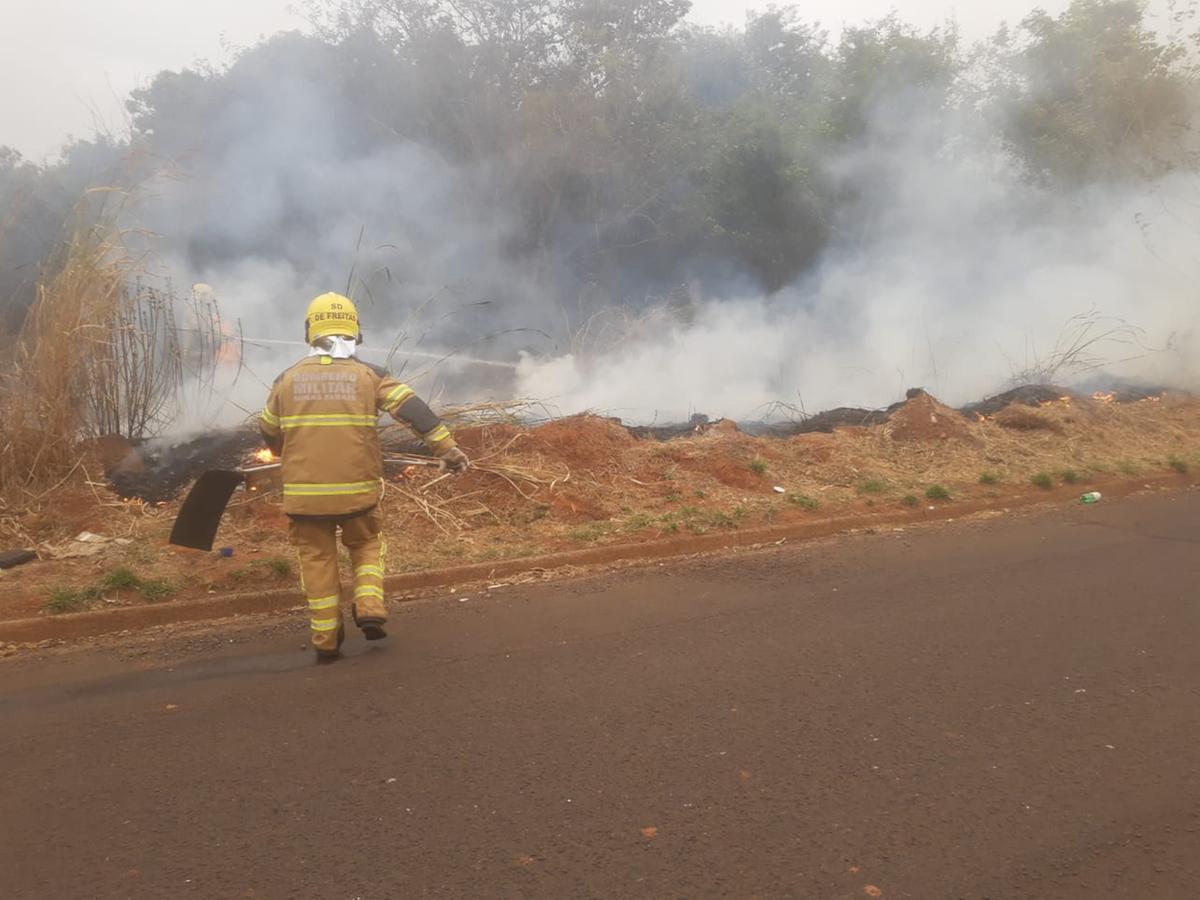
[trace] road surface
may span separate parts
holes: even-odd
[[[297,619],[11,659],[0,664],[0,870],[5,898],[864,898],[1194,898],[1200,890],[1200,491],[682,561],[408,605],[394,617],[394,636],[379,646],[352,639],[347,658],[331,666],[313,666]]]

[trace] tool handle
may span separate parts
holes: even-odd
[[[422,466],[443,470],[447,467],[445,461],[439,458],[433,457],[414,455],[402,455],[400,456],[385,456],[382,460],[386,463],[398,464],[408,466]]]
[[[423,466],[443,470],[447,467],[445,461],[434,457],[402,455],[404,456],[383,456],[383,462],[389,464],[395,464],[407,466]],[[243,475],[278,469],[282,466],[280,462],[241,468],[237,470]]]

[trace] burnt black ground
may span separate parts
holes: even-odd
[[[0,790],[0,866],[4,897],[321,897],[654,897],[1191,898],[1200,879],[1200,495],[1194,492],[670,564],[407,606],[382,645],[351,641],[347,658],[326,668],[310,664],[300,622],[269,626],[219,650],[218,636],[163,643],[149,659],[129,660],[118,643],[65,656],[19,657],[0,666],[3,780]]]

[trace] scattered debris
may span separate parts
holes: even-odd
[[[46,557],[53,559],[67,559],[97,556],[114,547],[124,547],[133,543],[132,539],[122,538],[114,538],[84,531],[65,544],[56,546],[52,545],[42,545],[41,550]]]
[[[36,551],[28,550],[13,550],[0,552],[0,570],[10,569],[37,559],[37,555]]]

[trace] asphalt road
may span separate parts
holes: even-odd
[[[0,894],[7,898],[407,898],[411,897],[664,898],[1194,898],[1200,887],[1200,495],[1194,492],[667,564],[405,606],[382,646],[352,640],[347,658],[329,667],[310,664],[299,621],[9,660],[0,665]]]

